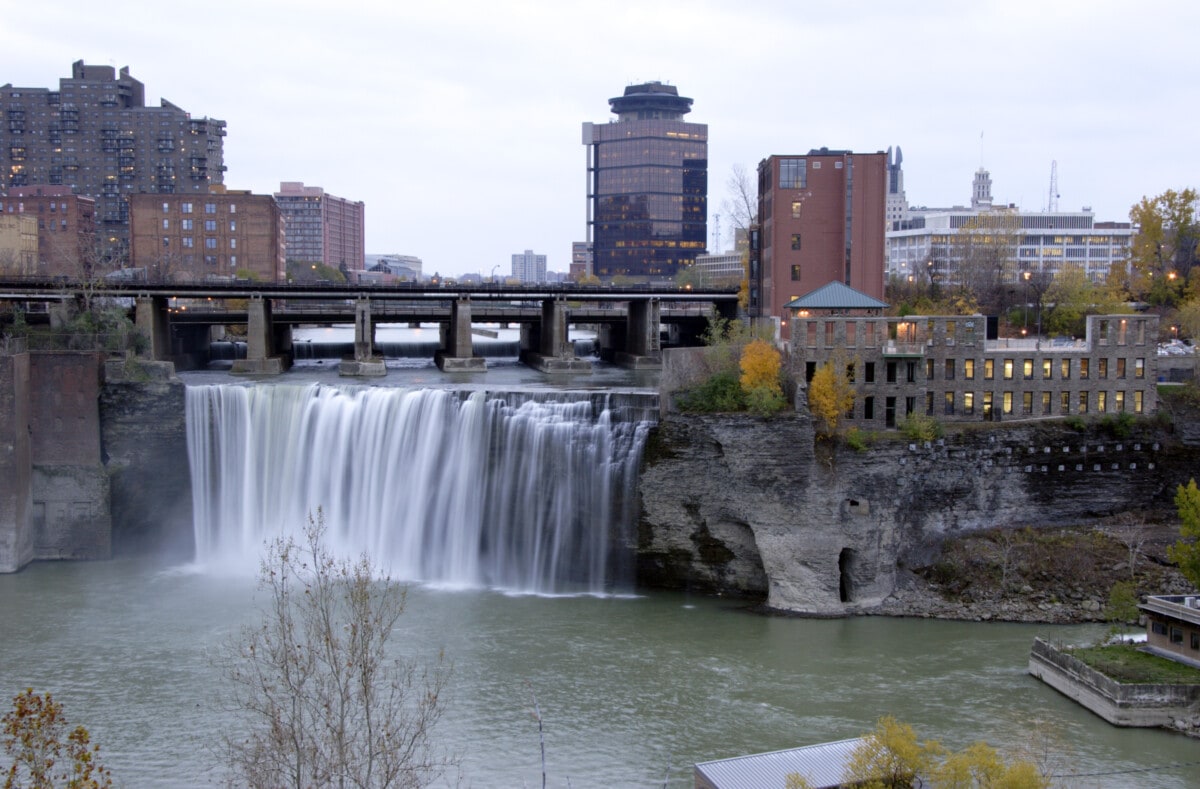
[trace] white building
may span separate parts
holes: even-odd
[[[744,276],[743,257],[742,252],[733,251],[720,254],[711,254],[697,255],[693,268],[700,276],[701,286],[706,287],[732,283],[740,283]]]
[[[1133,231],[1130,223],[1097,221],[1089,208],[1076,212],[1013,212],[1013,224],[1017,247],[1014,272],[1044,272],[1056,274],[1068,265],[1080,266],[1093,281],[1102,281],[1114,263],[1128,264]],[[925,211],[910,208],[910,219],[897,223],[886,234],[888,277],[922,276],[931,262],[938,274],[945,274],[953,282],[961,247],[956,236],[989,209],[954,208]]]
[[[524,253],[512,254],[512,277],[523,283],[537,283],[546,281],[547,256],[543,254],[536,254],[531,250],[525,250]]]

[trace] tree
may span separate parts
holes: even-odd
[[[1044,296],[1037,305],[1042,311],[1042,326],[1047,334],[1082,337],[1085,331],[1085,319],[1087,315],[1117,312],[1121,310],[1120,302],[1110,288],[1092,282],[1080,265],[1065,265],[1053,278],[1044,289]]]
[[[733,165],[726,183],[727,196],[722,205],[736,232],[738,230],[747,233],[752,225],[757,221],[758,203],[757,184],[741,163]]]
[[[376,579],[376,569],[365,555],[353,563],[335,559],[325,544],[321,514],[306,527],[303,544],[280,538],[270,545],[260,570],[259,587],[269,595],[260,626],[244,629],[240,640],[229,643],[221,665],[228,682],[227,701],[242,715],[247,729],[244,736],[230,734],[224,738],[228,761],[237,778],[252,787],[415,787],[429,785],[456,763],[434,746],[431,731],[444,712],[443,690],[449,673],[440,656],[432,668],[389,657],[390,638],[405,607],[406,590],[388,578]]]
[[[746,396],[748,406],[751,411],[763,416],[778,412],[786,405],[780,380],[781,361],[779,351],[771,344],[759,337],[743,347],[739,364],[741,374],[739,383]]]
[[[1180,530],[1182,539],[1168,548],[1168,558],[1179,566],[1181,572],[1194,588],[1200,588],[1200,491],[1193,477],[1186,486],[1178,485],[1175,502],[1181,523]]]
[[[996,312],[1004,312],[1013,301],[1018,288],[1016,267],[1019,239],[1020,219],[1015,211],[997,210],[978,214],[967,221],[954,236],[954,250],[952,257],[956,262],[957,270],[954,274],[960,286],[971,292],[980,305]]]
[[[844,784],[871,789],[886,789],[932,785],[944,789],[1044,789],[1050,784],[1032,761],[1021,759],[1005,760],[987,743],[979,741],[960,751],[948,753],[937,741],[920,742],[912,726],[885,715],[852,752],[844,773]]]
[[[99,746],[91,744],[89,731],[83,725],[70,729],[61,704],[54,701],[48,692],[44,697],[30,689],[13,697],[12,709],[2,717],[5,752],[12,762],[5,774],[4,789],[28,786],[34,789],[51,789],[58,786],[74,789],[99,789],[112,786],[110,773],[98,760]]]
[[[1200,238],[1200,193],[1187,187],[1181,191],[1169,190],[1153,198],[1145,197],[1130,209],[1130,220],[1138,230],[1132,241],[1130,263],[1132,276],[1129,283],[1131,293],[1134,297],[1156,303],[1174,304],[1178,298],[1178,293],[1198,261],[1197,249]]]
[[[817,422],[817,436],[829,438],[836,435],[844,415],[854,406],[855,392],[846,370],[846,363],[836,356],[817,368],[808,386],[808,403],[810,411]]]

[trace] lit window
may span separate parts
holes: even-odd
[[[190,202],[185,202],[181,204],[181,213],[188,214],[192,213],[193,204]]]
[[[965,380],[974,380],[975,374],[975,360],[971,359],[966,359],[963,366],[964,376]]]
[[[1011,380],[1014,376],[1014,359],[1003,359],[1003,378],[1006,380]]]
[[[1134,375],[1135,379],[1144,379],[1145,375],[1145,361],[1143,358],[1135,359],[1135,373]]]

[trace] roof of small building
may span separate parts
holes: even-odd
[[[788,774],[798,773],[815,789],[840,786],[844,778],[846,767],[855,748],[863,742],[862,737],[766,753],[748,755],[694,764],[696,776],[717,789],[734,789],[748,786],[785,787]]]
[[[1144,602],[1138,606],[1141,610],[1151,613],[1155,613],[1194,625],[1200,625],[1200,595],[1165,595],[1161,596],[1148,596]]]
[[[784,309],[835,310],[860,309],[886,309],[887,304],[840,282],[834,281],[784,304]]]

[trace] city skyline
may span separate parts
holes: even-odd
[[[974,172],[982,165],[993,175],[995,201],[1036,212],[1046,206],[1052,160],[1057,162],[1060,209],[1092,208],[1098,220],[1124,220],[1139,198],[1194,185],[1200,159],[1189,134],[1196,105],[1188,88],[1188,33],[1200,10],[1182,2],[1151,2],[1135,15],[1115,3],[923,3],[911,8],[880,6],[869,14],[831,4],[813,7],[771,1],[751,10],[726,1],[689,5],[615,3],[602,18],[573,5],[532,1],[503,9],[470,1],[446,8],[366,3],[350,14],[315,3],[236,5],[220,0],[196,18],[133,2],[97,8],[50,0],[9,10],[0,40],[8,57],[0,82],[20,87],[54,87],[74,61],[128,68],[146,87],[148,106],[164,98],[198,115],[227,121],[225,184],[270,195],[281,181],[302,181],[367,205],[366,251],[419,256],[430,274],[488,273],[519,248],[545,252],[551,270],[567,270],[572,242],[586,238],[586,189],[579,123],[604,120],[604,106],[626,85],[657,79],[679,87],[696,101],[694,117],[709,126],[709,243],[714,237],[713,214],[721,213],[723,247],[733,238],[725,185],[734,164],[753,174],[760,159],[826,147],[866,152],[903,148],[907,197],[912,205],[966,205]]]

